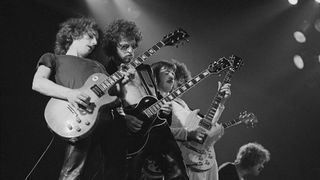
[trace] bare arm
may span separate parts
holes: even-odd
[[[32,89],[42,94],[53,97],[62,99],[67,100],[73,105],[78,108],[78,104],[80,104],[84,106],[87,106],[87,102],[88,96],[77,89],[71,89],[57,84],[50,80],[49,77],[51,73],[51,69],[43,65],[40,65],[37,70],[34,76],[32,85]]]
[[[37,70],[34,76],[32,85],[32,89],[42,94],[49,96],[67,100],[67,96],[66,96],[71,90],[71,89],[64,87],[55,83],[49,79],[49,77],[51,73],[51,69],[43,65],[40,65]]]

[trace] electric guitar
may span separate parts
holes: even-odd
[[[214,147],[213,145],[211,146],[199,155],[194,153],[193,150],[191,150],[185,147],[180,143],[179,143],[182,153],[184,159],[187,163],[189,167],[198,172],[205,171],[209,169],[214,165],[215,161],[215,156]],[[159,179],[164,178],[164,175],[159,166],[157,162],[153,159],[149,157],[144,164],[143,169],[143,174],[150,179]],[[258,121],[254,114],[253,114],[245,111],[240,114],[238,118],[222,124],[222,125],[225,129],[239,124],[243,123],[250,127],[253,127]],[[200,119],[198,116],[196,118]]]
[[[213,130],[209,136],[210,136],[210,141],[206,144],[202,144],[195,142],[184,142],[180,144],[180,148],[182,153],[182,155],[187,166],[191,169],[195,171],[204,171],[208,170],[214,165],[215,161],[214,143],[218,141],[221,137],[220,132],[214,131],[215,129],[216,131],[215,126],[210,129],[214,129]],[[225,129],[239,124],[243,123],[250,127],[254,127],[254,126],[258,121],[256,116],[252,113],[248,113],[245,111],[241,113],[240,113],[239,117],[231,121],[222,124],[222,125]],[[193,117],[193,121],[199,122],[203,119],[198,118],[197,117],[198,121],[196,121]]]
[[[152,128],[164,125],[167,121],[165,119],[158,116],[158,113],[160,109],[164,104],[173,100],[177,97],[180,96],[203,80],[204,79],[212,74],[218,74],[224,70],[232,66],[232,60],[228,59],[224,57],[210,64],[208,68],[196,76],[186,83],[174,90],[167,96],[159,100],[152,96],[146,96],[142,98],[136,106],[130,109],[125,109],[125,113],[132,115],[136,117],[143,122],[142,127],[139,131],[135,133],[131,133],[129,137],[128,144],[128,152],[127,154],[128,158],[132,157],[138,153],[144,148],[148,141],[149,136],[149,132],[150,132]],[[231,59],[239,60],[240,58],[232,55]]]
[[[198,129],[198,128],[202,129],[205,133],[205,137],[200,141],[196,142],[192,141],[182,143],[183,147],[186,147],[196,152],[202,152],[209,148],[210,147],[217,141],[216,136],[217,133],[219,133],[215,127],[213,126],[216,124],[217,118],[214,122],[214,117],[218,108],[220,103],[224,96],[224,92],[220,92],[220,90],[221,89],[219,89],[213,100],[211,104],[211,106],[205,116],[201,119],[199,119],[197,115],[197,111],[192,111],[188,116],[183,127],[189,131]],[[237,71],[242,65],[243,67],[243,61],[240,59],[234,59],[232,65],[227,72],[223,80],[220,88],[226,83],[230,83],[233,73]],[[194,164],[194,161],[189,163]],[[187,155],[189,156],[188,152]]]
[[[47,104],[44,114],[48,127],[55,133],[64,139],[74,142],[86,137],[94,130],[98,123],[98,117],[100,106],[107,106],[108,109],[115,105],[116,96],[110,96],[107,91],[120,80],[124,77],[124,73],[126,69],[123,70],[120,70],[109,76],[101,73],[96,73],[90,76],[80,90],[89,96],[88,107],[81,107],[77,109],[67,101],[65,100],[55,98],[51,98]],[[135,68],[142,64],[146,59],[163,47],[177,45],[177,43],[187,40],[189,36],[183,29],[180,28],[167,35],[160,41],[146,51],[140,56],[136,58],[129,63],[128,64]]]

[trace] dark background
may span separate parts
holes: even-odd
[[[135,21],[142,31],[144,38],[137,54],[143,52],[162,39],[164,35],[179,27],[184,28],[190,35],[190,42],[178,48],[164,47],[146,63],[151,63],[161,59],[176,59],[185,63],[194,76],[205,69],[213,60],[233,54],[243,57],[245,64],[232,78],[232,95],[220,120],[226,122],[238,116],[239,112],[247,110],[255,113],[259,121],[258,125],[252,129],[246,128],[243,124],[226,130],[223,138],[215,144],[218,165],[226,161],[233,161],[238,149],[242,144],[255,141],[265,146],[271,153],[271,161],[267,164],[260,176],[247,179],[291,179],[318,179],[320,172],[320,137],[319,133],[320,89],[320,32],[314,28],[314,21],[320,17],[319,5],[312,0],[301,1],[297,6],[290,6],[286,0],[213,0],[202,1],[170,0],[89,0],[85,1],[67,0],[38,0],[20,1],[15,0],[1,4],[1,20],[2,51],[1,66],[2,70],[1,95],[1,179],[8,180],[24,179],[45,149],[50,141],[52,136],[46,125],[43,115],[44,108],[49,98],[30,90],[37,61],[43,53],[52,51],[58,24],[70,17],[81,15],[93,15],[102,27],[115,18],[124,18]],[[29,179],[57,179],[63,158],[64,144],[61,140],[55,139],[44,157]],[[216,92],[218,80],[222,80],[223,76],[212,76],[184,95],[183,99],[193,108],[198,108],[205,114]],[[293,37],[293,31],[304,29],[307,39],[306,43],[298,44]],[[292,58],[297,53],[303,56],[304,68],[300,70],[295,67]]]

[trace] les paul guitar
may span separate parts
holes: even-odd
[[[203,144],[194,142],[189,142],[183,143],[180,147],[185,162],[188,167],[196,171],[204,171],[208,170],[214,165],[215,161],[214,143],[220,138],[220,133],[215,133],[215,134],[211,132],[210,140],[207,144]],[[258,121],[256,116],[252,113],[248,113],[245,111],[241,113],[240,113],[239,117],[231,121],[222,124],[222,125],[225,129],[242,123],[246,124],[249,127],[254,127],[254,126]],[[216,127],[212,127],[213,130]],[[198,117],[199,121],[198,122],[201,120]]]
[[[212,74],[218,74],[224,70],[232,66],[232,61],[224,57],[210,64],[208,68],[193,78],[189,81],[178,88],[165,97],[159,100],[152,96],[146,96],[140,100],[140,101],[134,108],[130,109],[125,109],[125,113],[132,115],[143,121],[142,128],[136,133],[132,133],[128,138],[128,152],[127,156],[130,158],[138,153],[144,148],[148,141],[149,136],[149,132],[150,132],[152,128],[166,124],[167,120],[158,116],[158,113],[162,105],[173,100],[177,97],[181,95],[196,85],[202,80]],[[242,59],[235,56],[231,56],[232,59]]]
[[[110,76],[100,73],[96,73],[90,76],[80,90],[89,96],[89,107],[81,107],[77,109],[65,100],[54,98],[50,99],[45,109],[45,117],[48,127],[55,133],[64,139],[74,142],[88,136],[98,124],[98,113],[101,106],[106,106],[111,109],[117,97],[108,95],[108,90],[120,80],[124,77],[124,70],[119,70]],[[146,59],[163,47],[176,45],[180,42],[187,39],[190,36],[181,28],[167,35],[160,41],[151,48],[146,51],[140,56],[131,61],[129,64],[135,68],[142,64]]]

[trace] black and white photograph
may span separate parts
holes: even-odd
[[[1,107],[1,168],[0,179],[5,180],[302,180],[320,180],[320,0],[97,0],[9,0],[1,3],[2,60]]]

